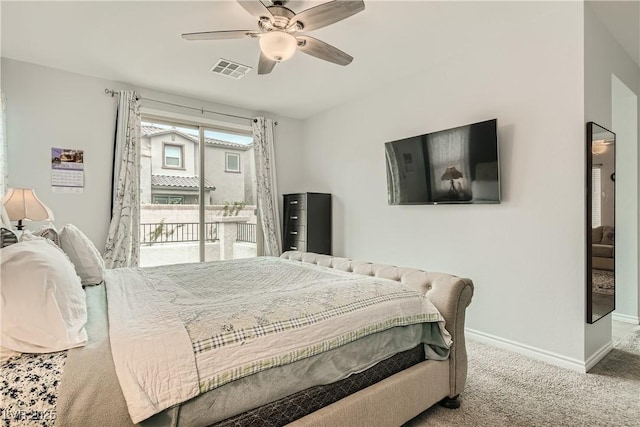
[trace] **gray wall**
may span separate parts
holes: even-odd
[[[305,121],[304,134],[306,179],[299,183],[299,190],[333,192],[334,208],[333,248],[336,255],[449,272],[472,278],[477,288],[467,316],[469,330],[474,336],[574,369],[584,369],[585,276],[584,197],[583,7],[580,2],[505,2],[492,4],[444,2],[429,11],[453,17],[457,8],[465,8],[461,16],[475,16],[469,23],[470,43],[446,60],[353,101]],[[387,206],[384,142],[493,118],[498,118],[503,202],[498,205]]]

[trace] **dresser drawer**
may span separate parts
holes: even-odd
[[[295,239],[286,239],[283,249],[283,251],[287,251],[291,250],[302,251],[302,252],[306,251],[306,243],[303,241]]]
[[[305,240],[305,226],[295,223],[289,222],[285,224],[284,235],[285,240],[291,240],[289,239],[300,240]]]
[[[286,195],[284,199],[284,210],[286,211],[289,209],[304,209],[305,205],[306,198],[306,194],[296,194]]]
[[[288,226],[292,228],[305,225],[306,221],[306,212],[303,210],[294,209],[285,211],[284,221]]]

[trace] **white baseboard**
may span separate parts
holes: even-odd
[[[601,348],[586,362],[524,344],[470,329],[465,328],[465,332],[470,339],[518,353],[546,363],[583,373],[587,371],[607,354],[613,347],[612,341]]]
[[[612,315],[612,320],[618,321],[620,322],[629,323],[637,325],[640,324],[640,318],[636,316],[636,317],[628,315],[616,313],[617,312],[613,312]]]
[[[613,341],[611,340],[606,344],[599,349],[590,357],[585,361],[585,372],[588,372],[592,368],[608,354],[613,348]]]

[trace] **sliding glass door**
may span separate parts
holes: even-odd
[[[141,249],[140,266],[161,265],[251,257],[257,255],[255,232],[256,227],[255,178],[253,163],[253,143],[251,134],[203,126],[148,118],[144,118],[141,131]]]
[[[220,129],[204,128],[204,179],[211,187],[207,188],[204,216],[206,223],[214,227],[217,238],[217,245],[205,250],[204,261],[244,258],[256,256],[256,206],[253,139],[251,135],[236,133]]]

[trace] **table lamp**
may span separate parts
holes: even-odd
[[[450,181],[449,196],[452,198],[457,198],[459,195],[454,182],[455,179],[463,178],[463,174],[453,166],[449,166],[441,177],[441,181]]]
[[[33,189],[15,188],[9,188],[2,201],[10,220],[18,220],[17,230],[23,230],[24,226],[21,222],[27,220],[36,221],[54,220],[54,216],[49,208],[40,201],[36,195]]]

